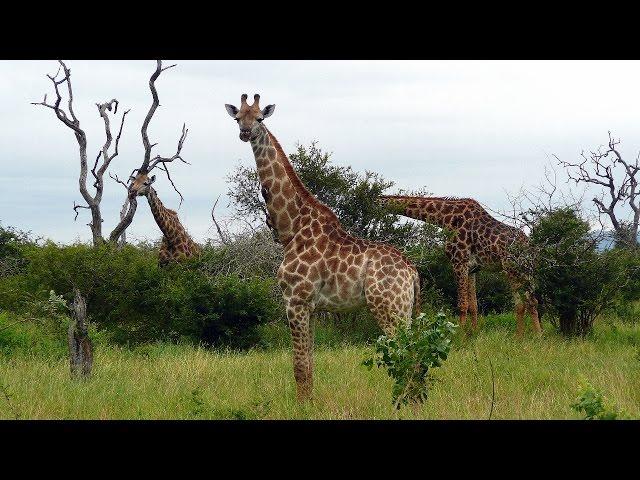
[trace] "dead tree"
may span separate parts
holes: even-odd
[[[179,160],[184,163],[189,163],[182,158],[181,152],[188,133],[187,125],[183,123],[181,135],[178,142],[176,153],[170,157],[163,157],[159,155],[151,158],[151,150],[157,143],[151,144],[148,135],[148,127],[156,110],[160,104],[155,82],[162,72],[177,65],[174,64],[166,67],[162,67],[162,60],[157,60],[156,69],[151,76],[149,82],[149,86],[152,96],[152,103],[141,128],[141,134],[145,153],[143,159],[142,165],[132,171],[126,183],[119,179],[116,175],[111,177],[117,182],[123,185],[128,190],[128,195],[122,208],[121,213],[121,222],[113,231],[110,236],[110,241],[115,242],[120,238],[120,242],[124,242],[122,238],[128,225],[126,216],[130,213],[125,213],[127,205],[136,202],[136,197],[130,190],[132,182],[136,175],[143,174],[148,174],[156,167],[165,172],[166,175],[172,186],[180,197],[180,205],[183,200],[183,196],[176,186],[170,174],[168,164],[175,160]]]
[[[47,103],[46,93],[42,102],[33,102],[32,105],[40,105],[52,109],[57,117],[62,123],[73,131],[79,146],[80,165],[79,188],[86,205],[74,203],[75,219],[77,219],[80,208],[91,210],[91,221],[88,225],[91,229],[94,246],[103,243],[101,205],[104,188],[103,176],[118,153],[118,147],[128,109],[122,116],[119,129],[114,141],[111,131],[110,120],[107,112],[117,113],[119,102],[115,99],[102,103],[96,104],[100,116],[104,122],[106,140],[99,150],[91,169],[89,170],[87,151],[87,138],[73,109],[73,93],[70,70],[63,61],[59,61],[60,67],[55,75],[47,75],[53,85],[56,97],[54,103]],[[62,97],[60,86],[66,84],[68,97],[67,102],[67,112],[61,107]],[[129,207],[130,211],[120,222],[130,222],[135,212],[136,205],[134,201]],[[90,172],[92,176],[94,192],[90,193],[86,183]],[[113,142],[113,152],[110,151]]]
[[[595,185],[603,191],[592,200],[598,211],[599,217],[608,218],[615,232],[617,245],[638,247],[638,232],[640,221],[640,205],[638,201],[640,190],[636,176],[640,168],[640,155],[632,162],[625,160],[617,149],[621,140],[615,140],[609,131],[609,139],[607,147],[601,146],[595,151],[581,152],[582,161],[575,163],[561,160],[555,156],[561,166],[566,169],[569,179],[577,184],[581,183]],[[627,203],[630,209],[630,215],[623,219],[621,209]]]
[[[106,140],[100,149],[90,171],[87,156],[87,138],[73,110],[73,93],[71,81],[71,73],[63,61],[59,61],[60,67],[55,76],[47,75],[53,84],[56,96],[55,103],[48,103],[46,94],[43,101],[32,103],[52,109],[59,120],[73,131],[79,146],[80,160],[80,175],[79,180],[80,192],[87,205],[74,205],[75,216],[76,220],[81,207],[90,210],[92,218],[90,225],[94,247],[103,243],[101,204],[104,188],[104,176],[113,160],[118,154],[118,147],[128,109],[122,116],[119,129],[114,141],[107,112],[117,113],[118,103],[116,99],[97,105],[100,116],[104,122]],[[164,171],[176,191],[183,198],[173,182],[168,169],[168,163],[178,159],[188,164],[181,156],[182,147],[188,132],[184,123],[176,152],[172,157],[157,156],[151,159],[151,150],[155,144],[150,144],[147,133],[148,126],[159,104],[159,100],[155,83],[161,72],[176,65],[162,68],[162,62],[158,59],[156,69],[151,76],[149,84],[153,99],[152,104],[143,124],[141,130],[145,153],[141,167],[133,171],[127,183],[109,172],[110,177],[125,187],[126,191],[125,201],[120,213],[120,221],[109,236],[109,242],[120,244],[124,243],[126,229],[131,223],[137,208],[137,198],[132,194],[130,186],[135,171],[147,173],[157,167]],[[88,333],[86,291],[82,291],[73,283],[75,279],[69,279],[73,286],[74,300],[70,308],[72,319],[68,332],[68,342],[70,358],[71,376],[84,378],[90,375],[93,362],[93,348]],[[68,106],[66,111],[61,107],[62,97],[59,87],[66,83],[68,95]],[[87,178],[90,172],[93,177],[93,187],[96,191],[91,195],[87,186]],[[64,74],[60,77],[60,70]]]
[[[102,227],[101,203],[104,189],[104,176],[113,160],[118,154],[119,143],[128,110],[123,113],[115,141],[111,131],[110,120],[107,112],[117,113],[119,102],[115,99],[96,105],[100,116],[103,120],[106,140],[98,152],[92,167],[89,171],[87,151],[87,138],[73,109],[73,93],[70,70],[63,61],[59,61],[60,67],[55,75],[47,75],[53,85],[56,97],[55,102],[48,103],[46,94],[42,102],[32,102],[33,105],[39,105],[52,109],[59,120],[73,131],[79,146],[80,162],[79,186],[85,205],[74,203],[75,219],[77,219],[80,208],[90,210],[92,220],[88,225],[91,229],[94,246],[104,242]],[[152,96],[152,104],[143,123],[141,131],[145,154],[141,168],[133,170],[132,175],[136,172],[149,171],[156,166],[165,172],[173,187],[180,196],[182,202],[183,197],[174,184],[166,164],[178,159],[186,163],[179,154],[187,133],[184,124],[176,155],[169,157],[157,156],[151,159],[151,150],[156,145],[149,142],[147,131],[150,122],[160,103],[155,82],[163,71],[175,66],[162,67],[162,61],[158,60],[156,68],[148,81]],[[108,237],[110,242],[123,244],[126,228],[131,224],[137,208],[137,198],[127,193],[121,212],[119,222]],[[67,112],[61,107],[62,95],[60,89],[63,84],[67,86]],[[92,176],[94,192],[90,192],[86,182],[90,172]],[[125,183],[116,179],[128,189],[131,178]],[[118,177],[109,174],[113,179]]]
[[[79,289],[74,286],[74,300],[71,308],[72,318],[68,331],[68,343],[70,359],[70,369],[72,377],[83,378],[90,376],[93,363],[93,346],[88,334],[87,313],[86,302]]]

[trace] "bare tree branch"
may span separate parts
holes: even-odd
[[[78,208],[82,208],[89,209],[91,208],[89,206],[79,205],[74,202],[74,206],[73,209],[76,213],[75,214],[74,221],[76,221],[78,216]]]
[[[157,60],[156,67],[149,80],[149,86],[152,96],[152,103],[141,128],[141,132],[142,140],[145,152],[141,166],[139,168],[133,169],[126,183],[118,178],[117,174],[113,179],[127,188],[128,196],[124,203],[120,214],[121,220],[110,236],[110,241],[116,241],[123,233],[132,220],[137,207],[137,197],[130,192],[130,186],[135,174],[149,174],[156,166],[165,172],[169,181],[180,197],[180,206],[184,198],[176,186],[167,167],[167,164],[177,159],[188,164],[181,156],[182,148],[188,132],[185,124],[183,124],[182,133],[178,143],[177,152],[171,157],[166,158],[158,155],[151,160],[151,150],[157,143],[151,144],[148,135],[148,128],[151,121],[156,110],[160,104],[155,82],[163,71],[176,66],[175,64],[162,68],[162,60]],[[117,150],[119,135],[117,136],[115,145]],[[122,243],[122,237],[119,242]]]
[[[73,131],[79,146],[80,154],[80,163],[79,188],[86,205],[77,205],[74,201],[75,220],[81,208],[90,209],[93,220],[89,224],[92,232],[94,246],[103,242],[102,227],[103,220],[100,209],[104,188],[103,176],[119,153],[119,144],[128,110],[123,113],[115,140],[112,134],[109,113],[117,114],[119,103],[115,98],[103,103],[97,103],[98,112],[104,123],[105,140],[97,155],[90,171],[93,178],[94,194],[90,193],[87,187],[87,178],[89,171],[87,156],[87,138],[73,110],[73,92],[70,70],[63,61],[58,61],[59,67],[55,75],[47,75],[53,86],[56,100],[52,103],[48,102],[46,93],[41,102],[32,102],[33,105],[39,105],[53,110],[58,120]],[[133,219],[137,206],[137,199],[129,194],[129,184],[135,171],[147,173],[156,166],[164,170],[175,191],[180,195],[180,204],[184,200],[170,175],[167,165],[175,160],[187,163],[181,156],[182,148],[188,132],[184,123],[176,152],[172,157],[155,156],[150,168],[151,150],[156,144],[150,144],[147,132],[149,124],[156,110],[160,104],[155,82],[162,72],[176,65],[162,66],[162,62],[158,59],[156,69],[150,77],[149,84],[152,96],[152,104],[145,118],[141,130],[145,153],[141,168],[133,170],[129,180],[125,182],[109,174],[112,179],[121,184],[128,190],[120,214],[120,221],[109,236],[109,240],[123,242],[125,231]],[[67,111],[61,106],[63,97],[60,86],[66,83],[67,89]]]
[[[55,75],[47,75],[54,88],[56,99],[53,104],[47,103],[47,95],[45,94],[42,102],[33,102],[32,105],[40,105],[52,109],[60,121],[73,131],[79,146],[80,160],[79,190],[87,206],[77,205],[74,201],[75,221],[78,215],[78,208],[85,208],[91,211],[92,221],[88,224],[91,228],[93,239],[93,244],[97,245],[104,241],[102,233],[102,225],[103,221],[100,208],[103,192],[103,176],[112,161],[118,154],[118,146],[126,115],[128,111],[123,114],[115,145],[115,152],[109,154],[112,138],[107,112],[112,110],[117,114],[118,102],[115,98],[103,104],[97,104],[100,116],[104,119],[106,140],[96,158],[91,172],[94,178],[93,186],[96,190],[93,195],[88,191],[87,184],[88,167],[87,160],[87,138],[73,110],[73,90],[71,80],[71,72],[64,62],[59,60],[59,68]],[[67,87],[67,112],[61,107],[62,97],[59,86],[65,83]],[[102,154],[102,164],[98,163]],[[63,74],[59,79],[61,70]]]
[[[215,225],[219,236],[223,244],[227,245],[228,241],[222,231],[215,217],[214,212],[219,200],[220,196],[220,194],[214,203],[214,204],[211,211],[211,216],[213,221]]]
[[[640,206],[638,202],[640,194],[640,190],[637,175],[640,170],[639,156],[632,163],[625,160],[617,148],[621,141],[613,138],[609,131],[608,144],[588,153],[581,152],[581,162],[564,161],[555,156],[557,163],[566,169],[569,181],[600,187],[603,191],[592,199],[600,216],[606,216],[609,220],[620,241],[636,246],[638,242],[637,238],[640,221]],[[630,221],[620,217],[621,213],[620,209],[625,204],[629,205],[632,213]]]

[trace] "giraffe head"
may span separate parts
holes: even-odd
[[[258,135],[260,123],[266,118],[272,115],[275,109],[275,105],[267,105],[264,109],[260,110],[259,103],[260,95],[254,94],[254,103],[250,106],[247,102],[247,94],[242,94],[241,99],[241,105],[240,109],[230,104],[225,104],[225,108],[230,116],[237,121],[240,129],[240,134],[239,136],[242,141],[246,142],[254,138]]]
[[[131,197],[147,195],[148,192],[151,185],[155,180],[155,175],[149,177],[147,173],[142,172],[142,173],[139,172],[133,179],[132,183],[129,189],[129,196]]]

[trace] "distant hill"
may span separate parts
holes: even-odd
[[[615,231],[605,231],[602,237],[598,242],[597,247],[596,247],[598,251],[603,251],[614,247],[615,241]],[[638,235],[638,239],[640,242],[640,232]]]

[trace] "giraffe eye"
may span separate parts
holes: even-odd
[[[257,120],[256,118],[257,122],[262,122],[263,120],[263,118],[257,118]]]
[[[239,122],[239,118],[235,118],[235,121],[238,122]]]

